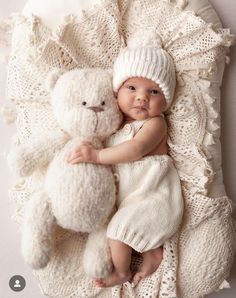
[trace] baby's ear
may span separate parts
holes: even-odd
[[[50,71],[46,78],[45,84],[47,91],[51,92],[54,88],[56,84],[56,83],[61,76],[61,75],[65,73],[66,72],[61,69],[52,69],[54,70]]]

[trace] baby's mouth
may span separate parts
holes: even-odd
[[[143,106],[135,106],[132,108],[140,111],[146,111],[147,109],[147,107]]]

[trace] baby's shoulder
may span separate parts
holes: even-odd
[[[157,117],[153,117],[144,122],[143,127],[144,128],[155,129],[160,130],[158,129],[165,130],[167,129],[167,125],[164,117],[162,116],[155,116]]]

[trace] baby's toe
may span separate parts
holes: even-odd
[[[136,273],[133,278],[132,283],[132,287],[136,287],[137,285],[143,277],[142,276],[140,273]]]
[[[96,286],[101,287],[105,287],[105,283],[103,279],[96,279],[95,282]]]

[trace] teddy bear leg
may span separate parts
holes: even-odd
[[[92,232],[89,236],[86,245],[83,257],[83,266],[85,271],[87,275],[93,278],[102,278],[106,277],[110,273],[111,273],[113,268],[110,250],[107,239],[106,234],[106,227],[104,227],[99,230]]]
[[[37,269],[45,267],[49,261],[52,252],[53,246],[53,232],[55,225],[55,218],[52,213],[47,195],[44,193],[36,193],[30,200],[27,204],[25,214],[22,230],[22,252],[25,260],[32,268]]]

